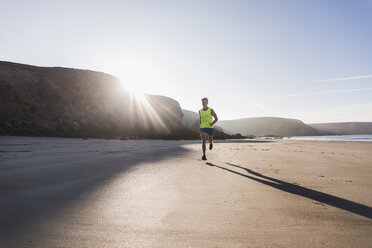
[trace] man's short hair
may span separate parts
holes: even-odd
[[[204,100],[208,101],[208,98],[205,97],[201,99],[203,101]]]

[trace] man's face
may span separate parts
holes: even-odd
[[[208,101],[206,100],[202,100],[202,103],[203,107],[207,107],[208,103]]]

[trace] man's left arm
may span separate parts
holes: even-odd
[[[210,126],[213,126],[218,120],[218,119],[217,115],[213,109],[211,109],[211,113],[214,118],[214,120],[211,124],[210,122]]]

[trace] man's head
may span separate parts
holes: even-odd
[[[203,107],[207,107],[208,105],[208,98],[205,97],[201,99]]]

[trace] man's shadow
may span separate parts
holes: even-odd
[[[301,196],[341,209],[372,219],[372,208],[368,206],[351,201],[338,197],[304,187],[297,185],[285,182],[271,177],[265,176],[259,173],[247,168],[237,165],[231,163],[227,163],[228,165],[245,170],[245,171],[251,175],[247,175],[212,163],[208,162],[207,161],[207,165],[216,167],[230,172],[250,179],[283,191]],[[257,177],[250,176],[252,175],[253,175]]]

